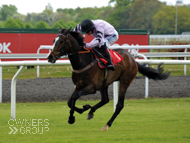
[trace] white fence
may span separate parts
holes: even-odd
[[[150,42],[155,42],[153,41],[165,43],[167,42],[174,41],[186,42],[190,42],[190,35],[150,35],[149,38],[150,38]]]
[[[70,65],[70,62],[67,60],[59,60],[61,61],[57,61],[55,64],[51,64],[46,61],[25,61],[5,62],[0,62],[0,66],[21,66],[20,68],[15,75],[12,80],[11,87],[11,118],[14,119],[16,118],[15,112],[16,110],[16,81],[22,71],[24,66],[35,65],[39,66],[42,65]],[[171,49],[186,48],[184,49],[190,48],[190,45],[175,45],[155,46],[117,46],[115,45],[110,47],[112,49],[118,48],[129,49],[133,49],[130,51],[133,51],[135,56],[141,56],[147,59],[145,55],[148,54],[150,55],[148,56],[156,57],[161,56],[158,52],[156,56],[156,53],[152,53],[152,55],[149,53],[144,53],[144,55],[140,54],[137,53],[138,49]],[[180,57],[183,55],[184,58],[185,56],[185,60],[137,60],[139,59],[135,60],[139,62],[140,63],[153,64],[158,64],[162,62],[162,63],[167,64],[182,64],[187,65],[185,64],[190,64],[190,60],[186,60],[186,57],[190,57],[190,54],[185,52],[183,53],[174,54],[172,53],[168,53],[163,56],[167,57],[171,56],[173,57],[175,55]],[[38,59],[46,58],[46,54],[39,54],[38,52],[38,55],[32,54],[30,56],[26,55],[22,57],[20,54],[13,54],[9,54],[9,57],[6,57],[4,54],[0,55],[0,59],[35,59],[40,58]],[[114,111],[116,106],[118,95],[118,82],[114,83]],[[2,101],[2,70],[0,73],[0,85],[1,83],[0,92],[0,104]],[[148,95],[148,80],[145,79],[145,96],[147,99]],[[51,46],[50,45],[47,49],[51,48]]]
[[[186,58],[186,57],[190,57],[190,55],[188,52],[187,54],[187,49],[190,48],[190,45],[163,45],[147,46],[120,46],[117,44],[113,44],[115,45],[109,47],[112,49],[118,48],[129,49],[128,51],[130,51],[138,56],[138,51],[140,49],[171,49],[185,49],[184,53],[184,63],[181,62],[183,61],[174,61],[174,63],[172,63],[173,60],[170,61],[172,62],[166,61],[168,62],[164,62],[164,64],[184,64],[184,75],[186,75],[186,64],[189,64],[190,61],[187,61]],[[114,111],[116,106],[117,100],[118,92],[118,82],[115,82],[114,85],[114,94],[117,94],[117,95],[114,95],[115,99],[114,100]],[[148,96],[148,79],[149,78],[145,77],[145,98],[149,97]],[[151,57],[162,57],[164,56],[159,55],[163,53],[147,53],[151,58],[150,54],[154,55]],[[174,53],[166,53],[164,57],[173,57],[175,55],[171,55]],[[144,52],[144,55],[140,54],[139,55],[140,56],[147,60],[148,55],[146,57]],[[157,64],[152,61],[151,62],[146,61],[149,62],[146,64]],[[177,56],[178,52],[176,52],[176,57],[180,56],[181,56],[180,54]],[[158,62],[163,62],[163,60],[158,60]],[[144,59],[143,61],[145,61]],[[186,60],[187,62],[185,62]]]
[[[130,46],[126,44],[125,44],[121,46],[117,44],[113,44],[115,45],[110,46],[110,49],[122,48],[123,49],[128,49],[128,53],[129,52],[135,57],[140,57],[138,56],[143,57],[149,58],[156,57],[184,57],[184,60],[186,60],[186,57],[190,57],[190,55],[187,51],[188,48],[190,48],[190,45],[163,45],[149,46],[145,45],[147,46]],[[179,54],[179,52],[173,53],[170,52],[166,53],[142,53],[138,55],[139,48],[140,49],[152,49],[150,50],[155,49],[185,49],[185,51],[184,52],[180,52]],[[49,45],[41,45],[37,51],[37,54],[40,54],[40,50],[43,49],[50,49],[53,47]],[[39,77],[40,73],[39,74],[40,70],[38,65],[37,68],[37,77]],[[184,65],[184,75],[186,75],[186,65]],[[39,59],[40,58],[36,59],[39,60]],[[0,58],[1,60],[1,56]]]
[[[17,72],[14,76],[11,83],[11,119],[16,119],[16,81],[19,76],[23,70],[24,68],[24,66],[35,65],[70,65],[70,61],[68,60],[59,60],[61,61],[57,61],[55,64],[51,64],[46,61],[20,61],[4,62],[0,62],[0,66],[21,66]],[[163,62],[165,64],[190,64],[190,60],[183,61],[179,60],[135,60],[140,63],[158,64],[161,62]],[[116,106],[118,99],[118,87],[117,82],[114,87],[114,111]]]

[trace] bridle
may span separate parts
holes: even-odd
[[[68,35],[69,34],[65,35],[61,33],[58,33],[58,36],[56,37],[61,36],[65,37],[63,43],[64,41],[64,43],[60,50],[53,50],[57,52],[57,54],[54,54],[54,52],[50,52],[53,54],[54,58],[58,59],[59,58],[64,55],[69,55],[67,56],[78,54],[83,54],[90,53],[92,54],[91,50],[85,47],[86,46],[80,48],[82,48],[85,50],[74,52],[68,53],[64,53],[67,46],[69,46],[71,49],[71,45],[72,46],[70,41],[68,39]],[[95,60],[90,63],[90,64],[83,68],[79,70],[77,70],[73,69],[73,72],[78,73],[84,72],[85,71],[92,67],[97,61],[97,59],[95,59]],[[66,44],[68,43],[69,45]]]
[[[61,48],[60,50],[53,50],[59,53],[56,54],[52,53],[56,59],[57,59],[65,54],[63,54],[64,52],[64,47],[67,47],[67,41],[68,35],[69,34],[65,35],[61,33],[58,33],[58,36],[56,37],[61,36],[65,37],[64,40],[64,44]],[[65,55],[67,55],[66,53]]]
[[[88,48],[84,47],[82,48],[86,50],[87,51],[82,51],[70,53],[66,53],[64,54],[65,49],[63,48],[68,46],[67,45],[68,41],[67,43],[68,33],[67,35],[61,34],[63,33],[58,33],[58,36],[62,36],[65,37],[64,40],[64,44],[61,48],[60,50],[53,50],[59,52],[56,54],[52,53],[56,59],[57,59],[62,56],[65,55],[72,55],[85,53],[89,53],[90,51]],[[69,47],[71,47],[70,40],[69,42]]]

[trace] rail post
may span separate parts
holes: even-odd
[[[2,66],[0,66],[0,103],[2,103]],[[1,59],[0,61],[1,63]]]
[[[115,113],[117,102],[118,104],[118,93],[119,89],[118,91],[119,85],[119,81],[115,81],[114,83],[113,81],[113,97],[114,107],[114,111]]]
[[[46,45],[42,45],[38,48],[37,53],[38,54],[39,54],[41,49],[51,49],[53,47],[51,46]],[[40,74],[40,69],[38,64],[37,69],[37,78],[39,78]],[[39,61],[39,59],[36,60]]]
[[[17,79],[21,73],[24,69],[24,65],[23,67],[22,65],[14,76],[11,83],[11,119],[16,119],[16,83]]]
[[[184,65],[184,75],[186,75],[186,65]],[[187,52],[187,48],[185,48],[184,52],[186,53]],[[188,57],[184,57],[184,60],[188,59],[186,58]]]

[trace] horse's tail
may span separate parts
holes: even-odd
[[[145,76],[146,76],[150,79],[157,80],[163,80],[167,79],[170,75],[170,72],[163,73],[164,70],[163,67],[160,66],[164,63],[159,64],[157,68],[158,69],[149,68],[151,67],[146,67],[142,65],[137,62],[136,62],[138,66],[138,71]]]

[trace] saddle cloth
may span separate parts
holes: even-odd
[[[113,49],[109,49],[112,61],[113,65],[115,66],[124,59],[123,58],[120,54],[119,56],[119,52],[118,54],[117,52],[112,50]],[[102,68],[106,68],[106,66],[108,62],[109,61],[107,61],[103,58],[98,57],[95,53],[94,55],[96,59],[99,59],[98,62],[99,67]],[[93,49],[92,48],[88,48],[93,52],[94,53]]]

